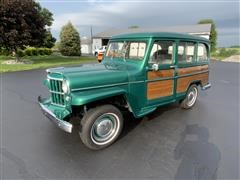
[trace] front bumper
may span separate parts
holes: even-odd
[[[72,124],[57,117],[47,106],[47,105],[44,104],[43,101],[39,95],[38,100],[38,102],[44,115],[51,121],[55,124],[61,129],[69,133],[73,132],[72,131],[73,126]]]

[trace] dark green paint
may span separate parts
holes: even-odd
[[[188,67],[207,64],[210,62],[209,61],[203,62],[197,62],[182,64],[178,64],[177,59],[177,48],[179,41],[192,41],[197,43],[196,48],[199,42],[206,44],[208,48],[208,53],[210,50],[209,45],[209,41],[204,38],[184,34],[170,33],[136,33],[134,34],[130,34],[115,36],[109,41],[144,41],[147,43],[147,47],[145,57],[141,60],[122,59],[118,58],[113,59],[105,57],[102,63],[97,64],[81,65],[73,67],[63,68],[54,68],[48,70],[48,78],[60,79],[64,79],[69,83],[70,92],[65,94],[64,97],[68,98],[64,107],[61,107],[51,104],[51,99],[47,99],[43,103],[48,109],[56,114],[58,118],[62,119],[71,114],[71,106],[81,106],[96,101],[116,96],[121,95],[126,99],[134,116],[139,117],[143,116],[155,110],[159,106],[181,100],[185,97],[185,93],[176,94],[177,74],[175,68],[175,75],[172,79],[174,80],[174,95],[152,100],[147,100],[147,73],[152,68],[148,66],[148,61],[150,53],[154,40],[170,40],[174,41],[174,61],[172,65],[176,65],[177,68],[184,67]],[[171,65],[167,65],[163,66],[159,66],[160,71],[164,69],[169,69]],[[51,86],[47,80],[43,83],[49,88]]]

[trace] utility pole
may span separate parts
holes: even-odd
[[[92,54],[93,46],[93,41],[92,34],[93,36],[92,29],[92,24],[90,27],[90,32],[91,46],[91,52]]]

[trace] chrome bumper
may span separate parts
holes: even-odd
[[[38,100],[38,102],[42,110],[44,115],[51,121],[55,124],[61,129],[69,133],[73,132],[72,131],[73,125],[70,123],[66,121],[60,119],[56,117],[56,115],[44,106],[41,102],[41,98],[39,95]]]
[[[201,89],[203,90],[207,90],[207,89],[211,88],[211,84],[209,83],[203,86],[202,87]]]

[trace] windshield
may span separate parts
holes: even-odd
[[[113,58],[121,58],[128,59],[141,60],[144,58],[146,50],[146,42],[142,41],[113,41],[115,42],[110,42],[107,49],[106,57]]]

